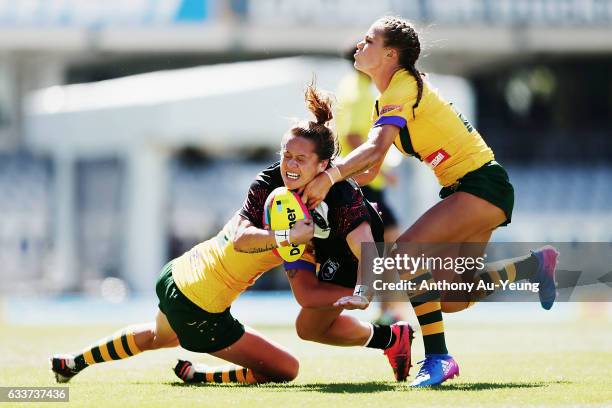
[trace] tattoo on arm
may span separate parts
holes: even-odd
[[[289,269],[285,271],[289,279],[291,279],[295,277],[298,271],[297,269]]]
[[[274,245],[270,245],[270,246],[267,245],[263,247],[252,248],[246,249],[243,251],[242,252],[254,254],[255,253],[260,253],[264,252],[269,251],[276,248],[278,246]]]

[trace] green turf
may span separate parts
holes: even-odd
[[[357,348],[338,348],[300,341],[290,327],[258,327],[263,333],[289,347],[301,361],[300,376],[290,384],[256,386],[222,385],[187,386],[178,381],[170,369],[178,356],[213,364],[220,361],[208,356],[200,356],[177,349],[145,353],[128,360],[94,366],[84,371],[70,383],[70,406],[114,407],[157,406],[165,408],[184,405],[206,407],[244,406],[253,407],[345,407],[534,406],[612,406],[612,329],[609,322],[596,322],[567,324],[483,325],[454,324],[450,322],[447,326],[449,344],[461,367],[462,376],[436,389],[416,390],[392,381],[392,373],[380,351]],[[0,325],[0,386],[54,386],[46,358],[51,353],[79,350],[85,345],[114,331],[118,327],[25,327]],[[422,346],[418,334],[414,347],[415,359],[422,357]]]

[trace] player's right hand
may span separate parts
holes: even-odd
[[[301,194],[301,198],[304,204],[311,210],[317,207],[325,198],[332,186],[331,182],[329,178],[326,174],[320,173],[313,179],[309,182],[303,190]]]
[[[308,243],[313,238],[314,234],[314,224],[312,219],[303,219],[297,221],[290,231],[290,240],[291,244],[299,245]]]
[[[333,306],[342,308],[348,310],[353,310],[358,309],[362,310],[366,309],[369,305],[370,301],[366,296],[358,295],[353,295],[351,296],[346,296],[339,299],[333,304]]]

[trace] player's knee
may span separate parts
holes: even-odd
[[[441,310],[445,313],[453,313],[458,312],[465,309],[469,306],[470,302],[469,296],[466,293],[458,291],[441,291],[440,294]]]
[[[314,340],[313,332],[306,327],[306,326],[302,324],[301,325],[299,321],[296,321],[296,332],[298,336],[300,339],[310,341]]]
[[[297,376],[299,372],[299,362],[293,355],[288,355],[283,364],[279,368],[279,372],[276,374],[275,379],[278,382],[286,382],[294,380]]]
[[[299,338],[303,340],[316,342],[320,340],[325,337],[322,329],[307,323],[301,321],[299,317],[296,321],[296,332]]]
[[[142,351],[154,350],[158,348],[155,341],[155,331],[153,327],[149,329],[143,329],[138,332],[135,336],[135,341],[138,348]]]
[[[310,340],[310,331],[308,326],[307,328],[307,325],[304,321],[302,314],[298,314],[298,317],[296,318],[295,325],[296,333],[300,339],[305,340]]]
[[[469,302],[459,302],[455,301],[451,302],[446,302],[442,301],[441,304],[441,309],[443,313],[453,313],[461,311],[465,309],[469,306]]]
[[[177,347],[179,344],[179,340],[175,334],[167,334],[161,335],[154,330],[152,330],[150,341],[150,348],[147,350],[154,350],[162,348]]]

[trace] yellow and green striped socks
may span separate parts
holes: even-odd
[[[500,282],[504,281],[513,282],[531,278],[537,270],[538,266],[537,259],[532,255],[500,261],[488,264],[485,270],[476,275],[474,278],[475,288],[481,282],[485,283],[486,288],[494,284],[496,288],[486,290],[482,289],[474,291],[471,299],[470,306],[476,302],[481,300],[497,291],[501,287]]]
[[[108,337],[101,340],[85,349],[79,354],[75,356],[75,361],[76,369],[80,371],[87,366],[98,363],[123,359],[139,354],[141,351],[136,345],[133,332],[128,327]]]
[[[417,290],[415,291],[408,291],[408,296],[412,305],[421,328],[425,351],[426,354],[448,354],[445,341],[444,324],[442,314],[440,300],[440,294],[438,290]],[[430,288],[434,281],[432,274],[428,270],[422,269],[418,269],[408,280],[414,283],[414,287],[420,287],[423,281],[427,281]]]
[[[209,367],[202,365],[194,366],[191,362],[183,360],[179,360],[175,368],[175,374],[186,382],[193,383],[239,383],[252,384],[258,382],[251,369],[238,366],[232,364],[220,367]]]

